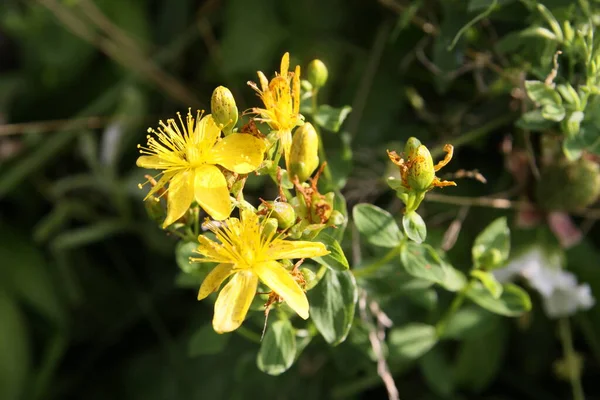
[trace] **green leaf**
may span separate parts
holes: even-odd
[[[349,264],[347,259],[338,241],[331,236],[324,233],[320,233],[316,240],[324,244],[330,253],[324,256],[318,257],[313,257],[313,259],[320,264],[324,265],[333,270],[338,271],[343,271],[349,269]]]
[[[29,334],[25,322],[24,317],[16,303],[7,292],[0,289],[0,315],[2,319],[0,326],[0,399],[13,400],[21,399],[27,381],[30,359],[30,347],[28,341]]]
[[[554,122],[546,119],[542,114],[541,108],[524,113],[516,123],[517,127],[522,129],[534,131],[542,131],[547,129],[553,126]]]
[[[454,282],[449,282],[449,278],[456,279],[457,275],[447,272],[453,268],[443,262],[437,253],[430,245],[424,244],[418,244],[414,242],[407,242],[401,249],[400,257],[405,271],[413,277],[420,278],[443,285],[456,286]]]
[[[491,270],[503,266],[508,258],[510,250],[510,233],[505,216],[495,220],[489,225],[477,236],[472,249],[472,257],[475,268]]]
[[[542,115],[545,119],[556,122],[559,122],[563,120],[566,114],[565,108],[561,105],[551,104],[546,104],[542,109]]]
[[[350,271],[343,271],[337,272],[330,269],[325,274],[318,284],[311,290],[307,293],[310,306],[310,315],[317,328],[326,341],[334,346],[341,343],[345,340],[352,325],[358,294],[355,278]]]
[[[456,381],[459,386],[466,387],[475,392],[479,392],[486,388],[494,379],[501,367],[506,345],[506,341],[507,333],[504,324],[497,324],[495,329],[490,330],[484,335],[463,341],[459,348],[457,358],[453,366],[454,374]]]
[[[268,326],[266,334],[261,343],[260,350],[257,357],[257,365],[260,370],[270,375],[279,375],[289,369],[294,361],[296,353],[296,340],[295,331],[289,320],[285,319],[276,321]]]
[[[426,239],[427,231],[426,225],[423,219],[418,213],[414,212],[409,212],[403,216],[402,222],[404,230],[408,238],[409,238],[417,243],[422,243]]]
[[[469,288],[467,295],[470,299],[480,306],[494,313],[510,317],[516,317],[521,315],[525,312],[531,310],[531,301],[528,293],[521,288],[511,283],[505,285],[502,293],[499,298],[495,298],[491,295],[490,291],[478,282]]]
[[[581,101],[579,95],[570,83],[564,84],[557,84],[556,89],[560,94],[566,103],[573,105],[576,109],[580,109]]]
[[[327,130],[334,132],[338,132],[341,126],[348,115],[352,111],[352,107],[348,106],[344,106],[340,108],[335,108],[325,104],[318,107],[316,114],[314,116],[314,120],[316,124]]]
[[[21,301],[41,315],[60,326],[65,323],[65,308],[61,302],[58,289],[53,283],[53,275],[41,251],[24,237],[19,236],[13,232],[9,234],[10,226],[0,236],[0,260],[2,260],[2,267],[0,267],[0,284],[4,284]],[[1,231],[8,227],[0,227]]]
[[[550,105],[557,106],[562,104],[562,99],[558,92],[551,87],[540,81],[528,80],[530,81],[525,81],[525,87],[528,95],[531,100],[537,103],[542,106]]]
[[[578,160],[581,156],[586,147],[580,135],[573,135],[571,136],[566,136],[562,144],[563,152],[569,161],[574,161]]]
[[[434,326],[421,323],[411,323],[401,327],[392,329],[389,334],[389,346],[390,355],[398,358],[402,360],[416,360],[430,350],[437,342],[436,330]]]
[[[420,359],[419,363],[420,369],[429,387],[435,392],[445,398],[451,396],[455,389],[455,382],[453,370],[453,365],[450,363],[445,354],[439,347],[435,347],[428,352]]]
[[[190,338],[188,345],[188,355],[191,357],[196,357],[201,355],[218,354],[225,348],[231,335],[223,334],[219,334],[214,331],[211,324],[207,324],[198,329]]]
[[[496,328],[500,320],[499,316],[475,305],[467,305],[455,313],[450,319],[443,333],[443,338],[447,338],[459,340],[472,338],[484,335],[490,330]]]
[[[360,233],[366,237],[369,243],[376,246],[392,248],[400,245],[403,236],[396,222],[390,213],[374,205],[362,203],[355,206],[352,211],[354,223]]]
[[[500,282],[498,282],[494,275],[490,272],[481,270],[471,270],[471,276],[477,278],[495,299],[499,299],[502,293],[503,288]]]

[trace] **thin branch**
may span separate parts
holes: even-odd
[[[445,195],[436,193],[428,193],[425,198],[426,201],[450,204],[461,206],[467,206],[486,207],[500,209],[524,210],[528,209],[535,208],[535,205],[527,201],[514,201],[503,198],[483,197],[469,197]],[[585,209],[572,211],[568,212],[573,215],[580,216],[592,219],[600,219],[600,209]]]
[[[372,314],[376,318],[377,328],[373,327],[373,322],[369,316],[367,310],[367,295],[366,291],[362,290],[359,296],[359,312],[362,320],[369,329],[369,339],[373,351],[377,359],[377,373],[381,378],[387,390],[389,400],[400,400],[398,391],[386,360],[382,345],[385,339],[385,329],[391,327],[392,322],[381,310],[375,301],[369,302],[369,308]]]

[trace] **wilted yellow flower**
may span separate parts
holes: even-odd
[[[322,243],[314,242],[285,240],[281,234],[265,229],[265,222],[260,223],[257,215],[250,210],[241,210],[241,219],[229,218],[220,228],[214,225],[210,228],[215,234],[220,243],[215,242],[204,236],[199,236],[199,246],[197,251],[204,257],[191,259],[194,261],[220,263],[207,276],[199,289],[198,300],[202,300],[218,289],[224,280],[233,274],[231,279],[223,288],[219,294],[214,308],[213,327],[217,333],[229,332],[238,328],[244,320],[256,292],[259,279],[267,286],[276,293],[302,318],[307,319],[309,314],[309,305],[305,294],[291,274],[278,260],[306,258],[327,255],[328,251]]]
[[[229,216],[231,209],[231,202],[225,177],[217,165],[237,173],[244,174],[256,170],[262,161],[265,149],[265,145],[263,141],[249,134],[233,134],[221,139],[221,132],[210,114],[202,117],[199,111],[195,119],[189,110],[185,124],[179,114],[180,128],[172,118],[165,123],[161,121],[158,130],[149,129],[156,137],[148,135],[146,148],[138,145],[143,155],[138,158],[137,165],[144,168],[164,170],[160,179],[147,196],[151,196],[168,183],[167,200],[167,215],[162,227],[167,227],[185,214],[194,199],[213,219],[222,220]]]
[[[252,111],[260,116],[257,120],[267,123],[272,129],[278,131],[286,161],[287,162],[290,151],[292,139],[292,129],[298,125],[302,125],[304,118],[299,112],[300,106],[300,66],[296,66],[294,72],[289,71],[289,53],[286,52],[283,56],[281,62],[281,71],[269,82],[264,73],[258,71],[258,76],[261,87],[260,90],[254,82],[247,82],[258,94],[264,104],[265,108],[253,108]]]

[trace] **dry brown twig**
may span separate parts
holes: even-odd
[[[373,301],[368,302],[366,291],[361,290],[359,296],[358,306],[361,319],[369,329],[368,337],[373,351],[377,360],[377,373],[381,378],[387,390],[389,400],[400,400],[398,391],[383,352],[383,344],[385,340],[385,329],[392,327],[392,322],[380,308],[377,302]],[[367,302],[368,304],[368,312],[367,309]]]

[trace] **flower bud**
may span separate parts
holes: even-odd
[[[235,100],[230,90],[223,86],[218,86],[213,92],[211,99],[211,112],[214,120],[221,128],[226,135],[231,133],[238,120],[238,111]]]
[[[335,194],[333,192],[329,192],[323,196],[317,193],[313,194],[311,204],[311,208],[310,212],[311,216],[311,222],[323,224],[327,222],[331,216],[333,209],[333,202]]]
[[[297,176],[299,181],[303,182],[307,180],[317,168],[319,163],[318,151],[319,143],[319,138],[317,133],[312,124],[307,122],[295,130],[292,141],[289,163],[289,172],[290,178]]]
[[[305,282],[304,290],[307,291],[312,289],[319,281],[319,280],[316,274],[311,270],[307,268],[301,267],[300,271]]]
[[[292,226],[296,221],[296,214],[292,205],[286,202],[272,202],[270,201],[258,207],[259,211],[266,210],[270,212],[270,217],[275,219],[277,221],[279,229],[286,229]]]
[[[314,88],[318,89],[324,86],[327,81],[328,77],[328,70],[325,64],[319,59],[314,59],[316,60],[311,61],[307,69],[307,78]]]
[[[407,141],[404,148],[404,153],[406,158],[411,159],[414,155],[415,152],[421,144],[421,143],[418,139],[414,137],[410,137]]]
[[[433,160],[429,151],[425,145],[419,145],[414,151],[410,159],[412,163],[409,167],[407,176],[407,180],[410,188],[416,191],[425,191],[430,188],[435,177],[435,172]],[[409,147],[408,141],[405,150]]]

